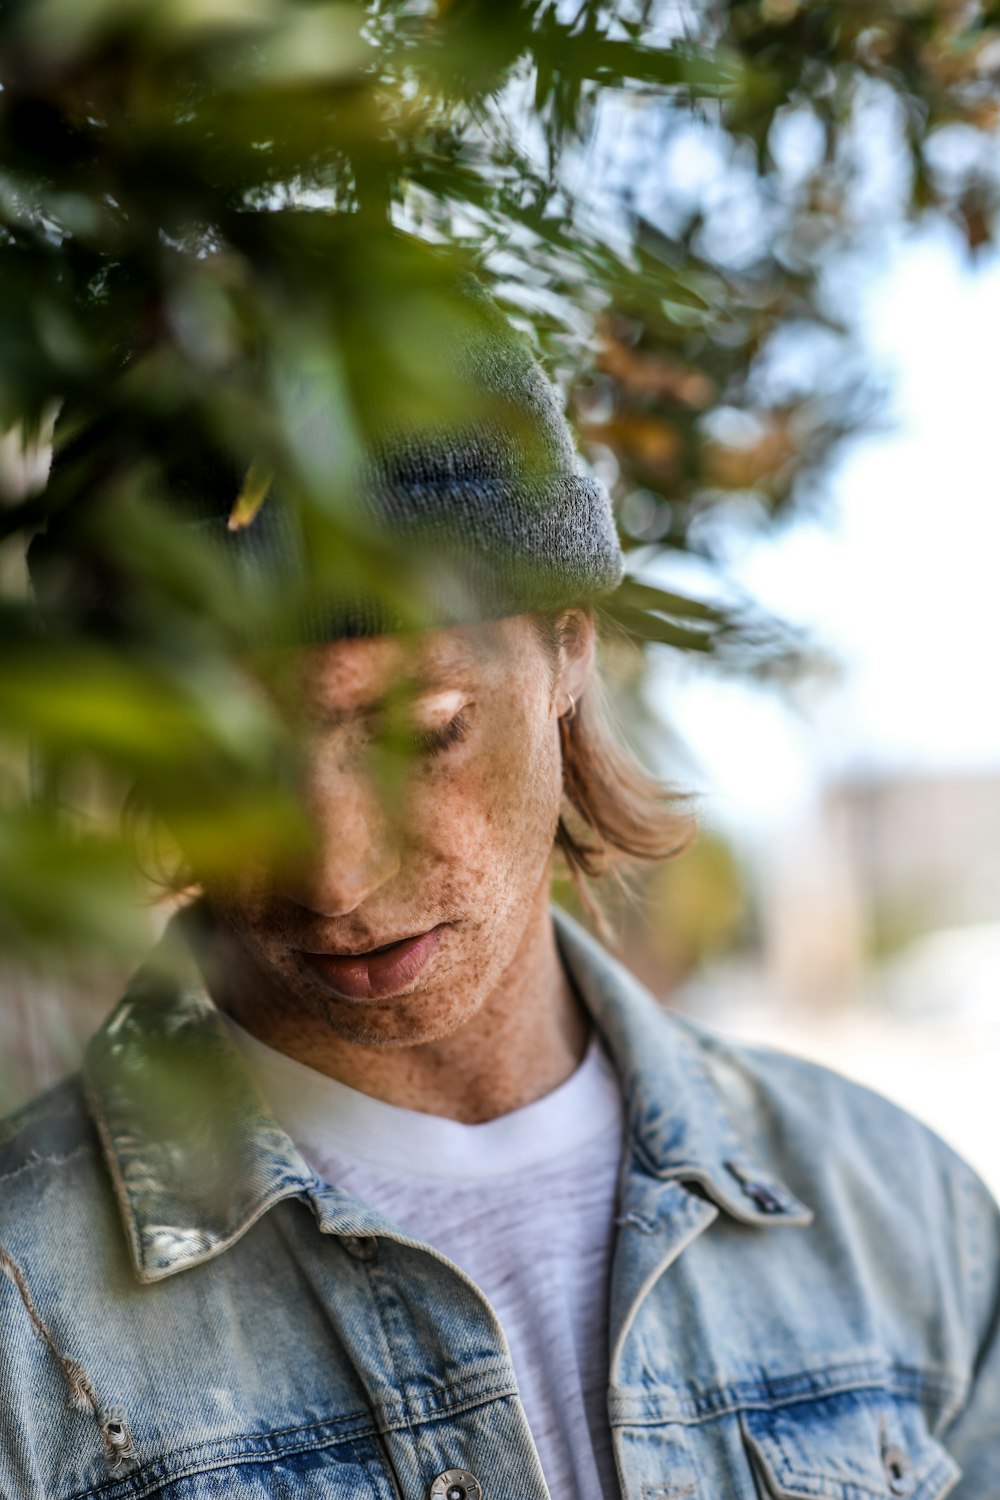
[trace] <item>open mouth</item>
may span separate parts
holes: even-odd
[[[388,998],[406,988],[428,963],[448,924],[439,924],[425,932],[357,954],[313,953],[303,952],[302,956],[310,970],[331,990],[341,998],[351,1000],[368,1000]]]
[[[342,957],[348,957],[369,958],[387,952],[391,949],[399,947],[406,943],[415,940],[411,937],[393,941],[373,948],[354,955],[343,955],[337,954],[331,956]],[[419,934],[415,936],[422,936],[425,934]]]

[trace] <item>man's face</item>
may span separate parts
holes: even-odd
[[[310,854],[281,871],[253,861],[206,893],[210,907],[235,938],[269,1004],[325,1021],[344,1040],[368,1046],[416,1044],[447,1036],[475,1014],[514,958],[540,900],[545,901],[562,785],[558,716],[566,699],[529,616],[428,633],[411,640],[387,636],[266,654],[259,662],[269,686],[293,726],[299,755],[299,792],[314,839]]]

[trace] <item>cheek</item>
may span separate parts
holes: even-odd
[[[230,926],[244,934],[274,927],[274,902],[271,894],[272,884],[269,872],[262,866],[258,869],[248,862],[237,877],[215,882],[205,891],[214,911],[225,919]]]
[[[561,764],[557,732],[552,721],[522,718],[514,722],[489,724],[470,751],[449,761],[444,757],[426,776],[413,805],[415,817],[411,829],[425,850],[432,846],[444,859],[479,871],[482,878],[496,879],[518,861],[533,866],[550,851],[561,804]],[[510,851],[508,859],[497,861],[499,851]]]

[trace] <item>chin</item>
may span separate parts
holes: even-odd
[[[324,1005],[330,1025],[343,1040],[355,1045],[375,1049],[401,1048],[429,1044],[443,1040],[458,1031],[474,1014],[476,1007],[467,1005],[456,1011],[434,1007],[429,996],[423,998],[417,990],[373,1005],[358,1008],[325,1000]]]

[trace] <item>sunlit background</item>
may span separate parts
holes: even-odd
[[[733,541],[728,563],[732,584],[809,630],[828,660],[787,692],[727,680],[674,659],[657,661],[646,686],[648,701],[669,718],[686,748],[671,764],[701,794],[702,823],[728,845],[736,863],[717,878],[729,893],[732,927],[707,937],[721,948],[678,986],[672,1002],[723,1030],[804,1053],[888,1094],[934,1127],[1000,1191],[1000,708],[997,663],[1000,646],[1000,518],[995,387],[1000,311],[1000,260],[972,259],[953,231],[941,226],[892,238],[883,259],[856,272],[854,316],[872,364],[885,378],[884,430],[854,443],[830,475],[823,518],[799,521],[782,535]],[[708,881],[703,899],[719,910],[719,888]],[[684,869],[670,872],[680,900]]]

